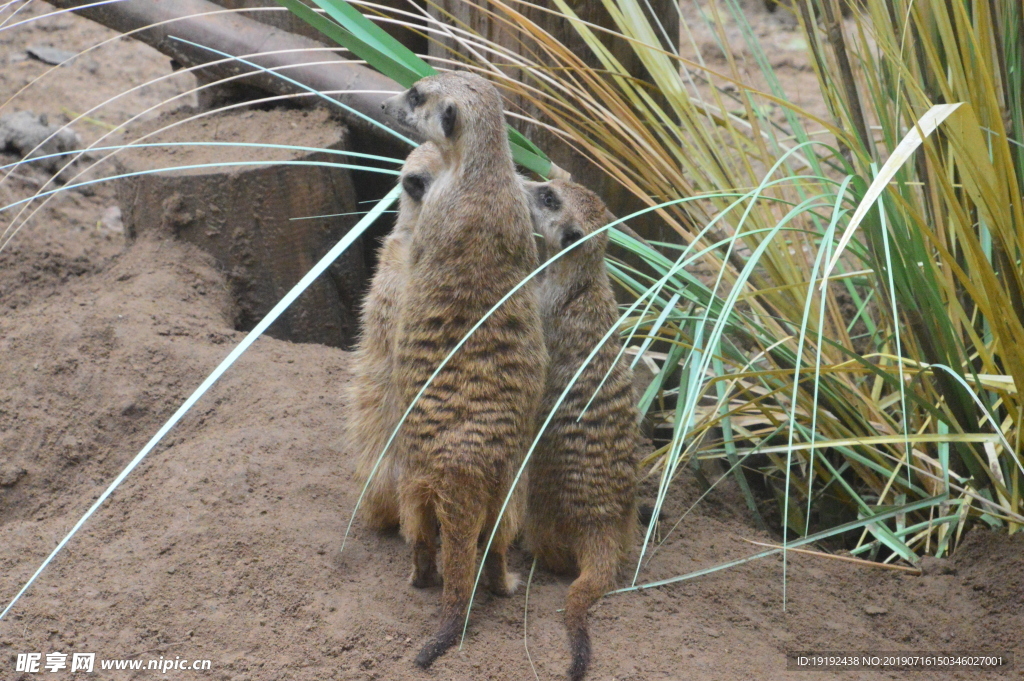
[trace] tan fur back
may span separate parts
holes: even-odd
[[[363,513],[370,525],[378,529],[394,528],[399,525],[398,480],[401,458],[393,444],[378,467],[377,461],[404,410],[404,404],[398,393],[393,377],[394,352],[400,294],[406,279],[409,248],[420,211],[420,201],[404,190],[399,199],[399,213],[393,230],[385,239],[378,255],[378,268],[372,280],[361,314],[361,336],[354,352],[353,377],[348,390],[348,444],[356,459],[356,478],[359,484],[370,483],[363,501]],[[403,165],[400,182],[413,175],[431,179],[442,170],[442,159],[436,147],[428,142],[413,150]],[[375,466],[378,470],[370,479]]]

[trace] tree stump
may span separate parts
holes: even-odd
[[[122,151],[117,157],[121,173],[213,163],[268,162],[264,164],[181,169],[126,178],[119,182],[118,192],[127,238],[132,239],[147,232],[190,242],[212,254],[227,276],[237,305],[235,327],[249,331],[287,292],[357,221],[357,203],[349,170],[341,168],[283,164],[304,161],[336,163],[353,162],[345,156],[320,152],[224,146],[170,146]],[[285,340],[351,347],[358,329],[358,306],[369,276],[362,245],[357,241],[267,330],[269,335]],[[256,142],[339,150],[348,150],[348,132],[322,109],[302,110],[277,109],[268,111],[250,110],[209,115],[148,137],[142,142]],[[193,112],[177,111],[132,130],[132,139],[186,118]]]

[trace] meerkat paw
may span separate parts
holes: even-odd
[[[496,579],[492,579],[490,586],[490,590],[492,594],[502,597],[508,597],[513,595],[520,583],[520,578],[518,573],[510,572],[506,572],[503,577]]]
[[[420,570],[414,569],[409,579],[409,584],[414,587],[419,589],[423,589],[442,585],[443,581],[440,575],[435,568],[433,569]]]

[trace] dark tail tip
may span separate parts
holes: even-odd
[[[419,667],[425,669],[431,666],[434,661],[447,650],[448,646],[443,646],[435,639],[431,639],[421,650],[415,659],[415,664]]]
[[[567,675],[570,681],[581,681],[585,676],[590,663],[591,653],[591,644],[588,632],[585,627],[581,627],[570,633],[570,648],[572,659]]]
[[[415,659],[415,664],[421,668],[427,669],[434,661],[448,650],[457,641],[461,628],[461,618],[454,619],[444,622],[440,630],[421,650]]]

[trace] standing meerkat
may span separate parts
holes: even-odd
[[[591,657],[586,615],[590,606],[615,585],[616,573],[637,539],[637,469],[636,450],[639,440],[631,370],[624,359],[617,359],[622,342],[613,337],[606,341],[572,387],[546,429],[530,461],[525,531],[526,545],[543,566],[560,573],[580,572],[568,592],[564,614],[572,660],[567,676],[574,681],[584,677]],[[545,418],[585,360],[618,319],[617,306],[604,262],[608,233],[601,233],[570,251],[547,267],[540,292],[544,331],[550,362],[541,415]],[[576,183],[558,180],[547,183],[525,183],[535,225],[543,238],[549,258],[615,219],[596,195]]]
[[[442,169],[442,158],[436,146],[428,142],[411,151],[399,174],[402,188],[397,219],[394,228],[384,241],[379,252],[378,265],[361,313],[361,335],[354,353],[354,375],[348,391],[349,417],[347,430],[349,445],[356,453],[356,478],[359,484],[369,482],[363,504],[367,521],[374,529],[387,530],[399,526],[399,510],[397,484],[401,458],[393,446],[371,479],[371,472],[406,407],[393,382],[394,343],[398,322],[399,297],[405,282],[410,241],[419,217],[421,201],[434,176]]]
[[[412,585],[423,588],[434,581],[440,529],[440,567],[443,575],[442,620],[436,635],[420,650],[415,663],[426,668],[458,639],[473,587],[478,541],[498,527],[491,549],[484,559],[488,585],[494,594],[509,595],[518,581],[507,572],[506,552],[521,522],[526,491],[517,492],[499,523],[500,510],[530,442],[542,393],[547,360],[535,287],[527,285],[512,296],[474,332],[427,387],[400,430],[399,450],[405,460],[399,482],[401,533],[413,547]],[[413,88],[385,102],[385,111],[438,146],[444,165],[424,197],[411,245],[408,276],[400,309],[395,376],[406,404],[410,403],[444,359],[486,313],[538,266],[529,207],[516,175],[507,138],[500,94],[486,79],[463,71],[422,78]]]

